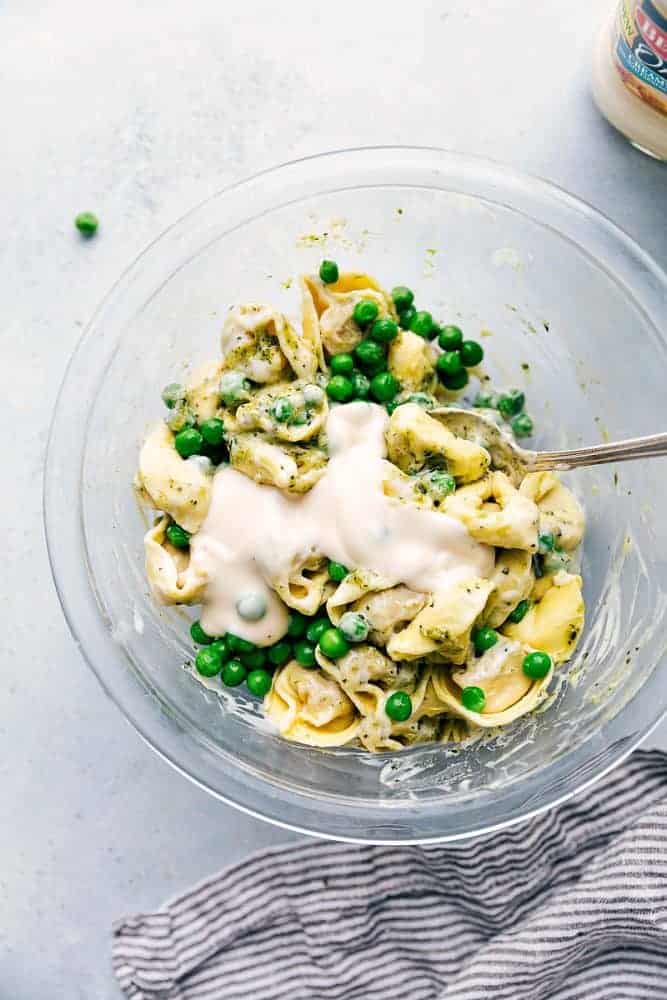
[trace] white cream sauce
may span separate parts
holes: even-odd
[[[230,467],[221,468],[214,477],[211,504],[204,523],[191,542],[191,567],[207,577],[200,622],[209,635],[230,631],[260,645],[270,645],[286,633],[288,612],[271,587],[271,582],[297,571],[307,557],[316,554],[342,563],[350,569],[363,568],[379,574],[391,585],[402,583],[419,592],[441,591],[454,581],[475,576],[489,578],[494,566],[494,549],[475,541],[460,522],[440,512],[425,510],[385,495],[383,483],[394,469],[386,460],[385,431],[388,419],[385,409],[376,404],[359,402],[333,407],[326,424],[330,458],[324,475],[307,495],[289,496],[274,487],[258,484]],[[235,606],[240,594],[259,593],[267,599],[268,611],[260,621],[250,622],[239,618]]]

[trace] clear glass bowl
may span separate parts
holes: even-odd
[[[464,749],[432,744],[378,757],[355,749],[314,750],[280,740],[241,695],[206,690],[181,666],[191,653],[184,610],[159,608],[150,598],[143,571],[142,520],[131,486],[140,445],[147,428],[162,416],[159,392],[163,384],[182,377],[184,364],[216,355],[223,314],[231,303],[267,299],[289,313],[299,314],[294,277],[332,256],[345,269],[365,269],[386,284],[407,283],[440,320],[459,323],[470,336],[490,331],[484,342],[491,372],[499,384],[524,386],[538,432],[537,446],[556,447],[651,432],[664,428],[665,343],[658,329],[667,296],[667,278],[633,242],[597,212],[556,188],[490,162],[429,149],[377,148],[332,153],[281,166],[217,194],[168,230],[133,263],[95,314],[71,361],[58,400],[50,437],[44,496],[47,537],[58,593],[73,634],[102,685],[147,742],[173,766],[221,799],[278,824],[327,837],[380,843],[448,841],[497,828],[545,809],[591,783],[626,756],[661,719],[667,696],[657,668],[664,656],[667,523],[659,506],[667,490],[667,463],[659,460],[583,471],[572,480],[590,515],[583,564],[588,616],[584,641],[546,707],[490,741]]]

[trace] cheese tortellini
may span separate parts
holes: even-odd
[[[473,537],[487,544],[503,548],[522,549],[534,553],[538,546],[538,533],[539,515],[535,503],[515,489],[506,474],[494,470],[480,480],[463,487],[446,500],[444,507],[445,512],[461,521]]]
[[[282,737],[315,748],[357,744],[371,751],[394,752],[417,743],[474,741],[534,710],[545,700],[553,674],[572,656],[585,624],[581,577],[574,572],[585,529],[583,507],[555,473],[515,474],[503,465],[491,440],[473,435],[469,410],[447,425],[443,409],[456,394],[437,364],[443,348],[406,319],[407,288],[388,292],[368,273],[338,271],[334,265],[299,279],[301,325],[264,303],[237,304],[228,311],[221,334],[221,356],[197,367],[184,384],[170,383],[162,393],[168,416],[146,436],[135,481],[141,496],[157,513],[144,539],[146,575],[157,600],[166,604],[202,604],[201,619],[191,633],[202,644],[194,663],[200,673],[234,687],[245,678],[251,693],[264,697],[264,714]],[[473,343],[468,368],[481,381],[481,348]],[[499,426],[495,445],[508,433],[488,399],[482,402]],[[358,406],[348,423],[337,418],[348,401]]]
[[[439,460],[446,464],[448,471],[462,483],[474,482],[484,475],[489,466],[489,456],[485,449],[474,443],[457,437],[416,403],[406,403],[395,410],[391,417],[387,435],[388,458],[404,472],[415,473],[422,469],[428,461]]]
[[[188,532],[195,532],[202,524],[207,514],[211,495],[211,478],[195,460],[182,458],[174,448],[174,435],[164,423],[156,427],[146,440],[140,452],[137,480],[140,487],[147,495],[154,508],[167,514]]]

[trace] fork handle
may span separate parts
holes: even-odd
[[[588,466],[633,460],[643,458],[667,455],[667,433],[662,433],[611,443],[598,445],[573,450],[535,453],[530,462],[530,471],[546,471],[551,470],[564,471],[583,466]]]

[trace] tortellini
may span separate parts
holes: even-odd
[[[396,376],[404,392],[423,392],[430,393],[434,391],[437,385],[437,378],[435,373],[433,349],[428,341],[413,332],[401,329],[395,339],[390,343],[388,353],[388,369]]]
[[[328,410],[326,393],[316,384],[298,381],[284,383],[279,383],[259,391],[249,401],[238,408],[235,415],[237,428],[241,430],[260,430],[271,433],[276,439],[291,442],[305,441],[314,437],[325,427]]]
[[[486,709],[478,713],[465,708],[461,700],[461,688],[446,669],[441,667],[433,667],[433,685],[435,693],[446,712],[466,720],[471,726],[489,729],[508,725],[516,719],[532,711],[544,700],[552,675],[552,670],[538,681],[531,681],[524,694],[519,696],[518,700],[502,708],[494,710]],[[505,677],[496,678],[497,682],[494,686],[487,681],[491,704],[503,705],[518,693],[524,684],[523,678],[518,678],[518,669],[515,662]]]
[[[413,742],[418,735],[415,731],[422,716],[421,707],[430,677],[428,670],[408,665],[398,666],[372,646],[361,645],[336,661],[329,660],[318,650],[317,657],[319,665],[340,687],[354,704],[360,717],[360,722],[357,736],[363,746],[374,751],[400,749],[402,744],[399,738],[405,733],[411,734],[407,742]],[[410,692],[412,709],[409,719],[401,723],[392,723],[384,709],[386,702],[393,692],[399,690]]]
[[[331,621],[337,624],[343,614],[353,602],[367,594],[388,589],[392,584],[377,573],[362,569],[358,569],[349,573],[341,582],[327,602],[327,611]]]
[[[357,599],[350,606],[350,610],[363,614],[370,624],[369,640],[377,645],[386,647],[392,636],[399,632],[420,612],[427,602],[429,595],[414,591],[402,584]]]
[[[216,416],[220,403],[219,385],[223,367],[222,361],[208,361],[199,366],[192,374],[186,387],[186,402],[191,413],[198,423],[202,422]]]
[[[363,333],[353,318],[354,307],[361,299],[370,299],[376,303],[379,317],[394,315],[391,299],[372,278],[364,274],[343,273],[335,284],[325,285],[318,277],[306,276],[302,284],[303,302],[302,307],[304,328],[310,337],[315,325],[316,316],[322,344],[330,356],[335,354],[352,351],[362,339]]]
[[[325,472],[327,457],[325,452],[317,448],[305,448],[296,444],[274,443],[257,433],[238,433],[230,440],[230,461],[232,466],[259,483],[270,485],[294,493],[302,493],[308,491]]]
[[[295,661],[291,661],[275,675],[272,687],[265,700],[265,715],[275,723],[284,737],[312,746],[326,747],[339,745],[352,741],[358,734],[360,721],[352,702],[336,682],[319,672],[303,668]]]
[[[252,304],[239,306],[231,310],[224,324],[221,339],[221,346],[224,362],[224,369],[240,372],[255,383],[268,384],[283,380],[288,376],[290,368],[288,360],[281,348],[280,339],[286,320],[269,305]]]
[[[476,686],[484,691],[486,701],[483,714],[493,714],[504,711],[519,702],[531,688],[533,682],[524,672],[522,666],[526,651],[519,641],[505,639],[499,641],[479,657],[470,659],[464,668],[451,671],[451,679],[462,689],[469,686]]]
[[[169,544],[166,538],[166,530],[170,522],[168,517],[163,517],[145,534],[144,541],[146,574],[153,592],[162,604],[193,604],[201,600],[207,580],[206,576],[190,564],[189,554]]]
[[[428,462],[438,457],[446,463],[446,469],[458,480],[463,483],[474,482],[484,475],[489,466],[489,456],[485,449],[476,444],[457,437],[416,403],[406,403],[396,408],[390,419],[386,436],[389,460],[405,472],[416,473]]]
[[[518,549],[498,550],[492,582],[494,586],[483,612],[483,623],[494,628],[500,626],[517,606],[530,595],[534,581],[532,569],[532,557],[530,551]]]
[[[180,457],[174,446],[174,436],[165,424],[160,424],[149,435],[140,452],[138,475],[138,483],[148,496],[153,507],[168,514],[189,533],[197,531],[205,519],[210,503],[212,485],[210,476],[202,468],[201,463]]]
[[[547,652],[555,663],[562,663],[571,657],[583,629],[585,614],[581,577],[564,573],[537,581],[533,595],[533,603],[526,615],[519,623],[506,623],[503,627],[504,634],[537,649]]]
[[[271,579],[270,583],[286,605],[306,615],[314,615],[325,601],[334,586],[330,580],[325,559],[315,553],[300,564],[292,567],[284,573]]]
[[[503,548],[520,549],[532,552],[537,551],[539,514],[535,503],[515,489],[504,473],[495,471],[476,482],[462,487],[444,502],[444,512],[460,520],[474,538],[487,544]]]
[[[536,503],[539,513],[539,533],[552,533],[559,548],[568,551],[575,549],[581,542],[584,533],[585,523],[584,514],[580,504],[572,493],[553,472],[542,472],[527,475],[521,484],[519,490],[522,495],[531,499]]]
[[[406,628],[392,636],[387,645],[387,651],[392,658],[399,660],[414,660],[437,652],[438,658],[456,664],[464,662],[467,654],[472,627],[482,611],[493,588],[492,582],[478,577],[452,583],[446,590],[432,595],[430,601],[415,617]]]
[[[585,624],[581,577],[572,573],[585,529],[584,513],[573,493],[551,472],[526,475],[507,458],[509,423],[494,409],[483,410],[498,426],[479,434],[467,411],[447,410],[442,402],[453,398],[438,375],[439,345],[409,330],[385,326],[387,370],[394,376],[393,399],[344,411],[335,407],[340,394],[329,382],[332,372],[348,372],[359,397],[370,391],[358,372],[373,376],[373,357],[354,350],[369,332],[354,320],[355,307],[363,298],[376,304],[378,317],[399,322],[392,296],[368,273],[343,272],[330,284],[315,275],[301,276],[301,330],[269,304],[237,304],[227,314],[221,334],[222,356],[196,367],[185,384],[173,381],[162,392],[168,416],[147,438],[140,454],[137,484],[159,516],[144,537],[146,575],[158,601],[167,604],[204,604],[200,626],[219,636],[224,630],[268,649],[276,640],[291,643],[292,659],[281,649],[273,677],[265,676],[264,712],[283,737],[320,749],[354,743],[372,751],[396,751],[416,743],[474,741],[534,710],[546,697],[554,671],[572,656]],[[545,676],[533,680],[527,656],[538,651],[549,655],[540,659]],[[354,353],[355,370],[350,359],[330,360],[340,353]],[[280,545],[284,538],[295,539],[294,547]],[[199,651],[210,660],[212,644]],[[323,635],[337,628],[331,644]],[[259,493],[253,483],[274,488]]]

